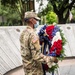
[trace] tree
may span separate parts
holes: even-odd
[[[49,5],[50,3],[53,7],[53,10],[56,14],[58,17],[58,23],[61,24],[65,24],[67,22],[69,15],[69,11],[71,11],[72,7],[74,7],[75,0],[69,0],[71,1],[67,0],[47,0]],[[39,1],[41,0],[37,0]]]
[[[8,26],[8,25],[20,25],[21,23],[19,22],[21,19],[19,14],[18,11],[16,11],[16,9],[11,9],[11,7],[5,7],[3,5],[0,4],[0,14],[3,18],[2,22],[0,23],[1,26],[5,26],[5,25]],[[4,19],[4,18],[6,18]],[[6,20],[5,20],[6,19]]]
[[[75,8],[73,8],[71,12],[72,12],[73,18],[75,21]]]
[[[30,1],[30,0],[1,0],[1,4],[6,7],[11,7],[11,9],[16,9],[16,12],[17,10],[21,18],[23,26],[24,24],[24,13],[28,10],[28,11],[33,9],[32,8],[34,6],[27,6],[30,5],[31,2]],[[32,7],[30,8],[32,9],[27,9],[27,7]],[[28,3],[27,4],[28,1],[30,2]]]
[[[75,23],[75,8],[73,8],[71,12],[71,18],[70,23]]]
[[[53,12],[53,8],[51,4],[46,4],[48,5],[44,8],[41,6],[43,6],[42,1],[43,0],[41,0],[39,8],[38,16],[41,17],[41,24],[52,23],[53,21],[51,20],[54,20],[50,18],[51,16],[50,12]],[[50,22],[49,23],[49,21],[50,21]]]
[[[48,15],[47,13],[46,18],[47,24],[53,24],[54,22],[57,23],[57,15],[53,12],[48,12]]]

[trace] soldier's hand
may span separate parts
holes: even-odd
[[[58,61],[59,60],[55,57],[48,56],[44,56],[44,60],[47,62],[52,62],[57,63]]]
[[[50,62],[50,57],[49,56],[45,56],[45,54],[43,58],[46,63],[49,62]]]
[[[57,63],[58,61],[57,57],[52,57],[51,55],[50,59],[52,62]]]
[[[46,56],[41,53],[41,58],[42,56],[44,60],[47,64],[47,62],[52,62],[57,63],[58,61],[59,60],[55,57],[50,56]]]
[[[53,59],[54,63],[58,63],[58,61],[57,57],[53,57]]]

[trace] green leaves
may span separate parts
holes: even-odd
[[[65,45],[67,41],[66,40],[64,36],[64,34],[60,28],[60,33],[62,40],[63,47]]]
[[[57,23],[57,15],[53,12],[49,12],[46,16],[46,20],[48,24],[51,24],[55,22]]]
[[[15,25],[15,24],[20,22],[17,22],[21,19],[19,13],[16,9],[11,9],[11,7],[6,7],[2,5],[0,5],[0,15],[6,18],[6,21],[1,23],[0,24],[0,25],[4,26],[3,25],[5,26],[6,24],[6,26],[11,25]]]
[[[62,39],[62,46],[61,55],[62,53],[61,57],[58,57],[58,60],[62,60],[66,57],[65,52],[65,48],[64,47],[67,41],[66,40],[64,36],[64,32],[63,34],[62,29],[60,29],[60,35]]]
[[[1,4],[5,6],[10,6],[12,7],[16,6],[16,2],[17,4],[19,0],[1,0]]]
[[[57,65],[59,64],[55,64],[55,65],[48,69],[48,72],[52,72],[56,71],[59,66]]]

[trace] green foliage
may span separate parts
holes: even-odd
[[[59,58],[58,56],[58,60],[62,60],[61,61],[66,57],[65,52],[65,48],[64,47],[67,41],[66,40],[64,36],[64,32],[63,34],[62,29],[60,29],[60,35],[62,39],[62,47],[61,54],[62,54]]]
[[[48,69],[48,72],[52,72],[56,71],[58,67],[59,67],[57,63],[55,65]]]
[[[26,6],[27,8],[26,4],[27,0],[0,0],[1,1],[2,9],[4,5],[4,7],[5,7],[3,11],[5,11],[1,13],[1,14],[6,16],[8,20],[6,21],[10,21],[10,24],[13,20],[14,22],[14,23],[19,20],[20,20],[21,24],[24,25],[24,14],[26,10]],[[7,16],[6,14],[7,12]],[[7,10],[6,11],[6,9],[7,9]],[[5,12],[6,12],[6,13],[5,14]],[[8,15],[8,13],[9,13],[9,14]]]
[[[60,28],[60,33],[62,40],[62,44],[65,45],[67,41],[66,40],[64,36],[64,34]]]
[[[44,15],[48,14],[49,11],[53,11],[53,8],[51,4],[46,4],[48,5],[44,8],[42,8],[42,11],[39,11],[39,16],[46,16]],[[40,9],[40,6],[39,7]]]
[[[46,7],[41,9],[43,10],[38,12],[38,16],[42,18],[41,21],[42,24],[45,24],[46,23],[45,19],[46,21],[46,14],[47,16],[48,12],[53,11],[53,8],[51,4],[49,2]],[[39,0],[38,0],[36,1],[41,1]],[[39,7],[40,9],[40,6]]]
[[[57,14],[57,17],[58,17],[58,22],[59,24],[65,24],[67,21],[69,17],[69,10],[72,10],[72,8],[75,3],[75,0],[71,0],[70,3],[69,0],[47,0],[48,1],[48,5],[51,5],[53,9],[53,12],[55,12]],[[46,11],[49,12],[50,10]],[[38,1],[41,1],[41,0],[38,0]],[[44,13],[44,11],[42,13]],[[43,1],[43,0],[42,1]],[[47,9],[47,8],[46,8]],[[46,14],[47,14],[47,13]]]
[[[72,12],[73,18],[75,21],[75,8],[73,8],[71,12]]]
[[[46,16],[46,18],[47,24],[51,24],[55,22],[57,23],[57,15],[53,12],[49,12]]]
[[[15,7],[19,0],[1,0],[1,4],[5,6]]]
[[[6,26],[15,25],[19,25],[19,21],[21,20],[19,12],[15,9],[11,9],[11,7],[5,7],[2,5],[0,5],[0,15],[6,18],[6,21],[1,23],[0,22],[0,26]]]

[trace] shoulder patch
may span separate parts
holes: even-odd
[[[32,40],[33,43],[36,43],[38,41],[38,37],[36,36],[34,36]]]

